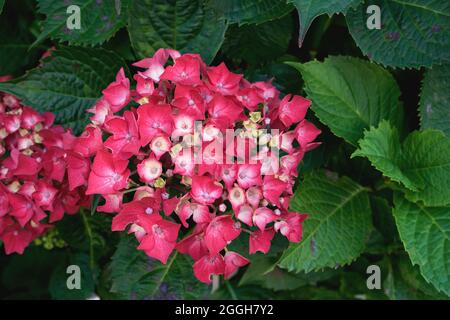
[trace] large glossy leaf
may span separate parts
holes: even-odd
[[[423,66],[429,67],[434,64],[450,61],[450,31],[448,27],[450,12],[450,2],[438,0],[367,0],[354,10],[349,10],[346,17],[350,32],[357,44],[365,55],[377,62],[387,66],[400,67],[410,67],[417,68]],[[366,12],[368,5],[378,5],[381,10],[381,29],[368,29],[366,22],[369,16]]]
[[[192,52],[201,54],[206,62],[210,63],[219,49],[223,41],[227,25],[213,10],[203,6],[202,0],[143,0],[141,1],[134,1],[130,7],[130,12],[128,24],[128,30],[133,47],[140,58],[151,56],[158,48],[171,48],[179,50],[183,52]]]
[[[450,296],[450,273],[449,269],[450,263],[450,207],[426,207],[419,203],[414,203],[409,201],[400,194],[396,193],[394,199],[395,208],[394,215],[398,228],[401,239],[408,253],[413,264],[417,264],[422,274],[426,280],[434,285],[438,290],[443,292]]]
[[[336,13],[340,13],[345,12],[351,7],[356,5],[363,0],[288,0],[294,4],[298,11],[300,26],[298,43],[301,48],[305,36],[310,26],[314,19],[320,15],[324,14],[328,14],[330,16]]]
[[[383,119],[388,120],[396,126],[401,127],[403,110],[399,102],[400,91],[395,80],[389,72],[379,66],[357,58],[338,56],[331,56],[323,62],[313,61],[304,64],[294,63],[288,63],[300,71],[305,82],[305,90],[308,96],[312,101],[312,109],[321,121],[330,128],[334,134],[355,145],[363,135],[363,131],[373,125],[377,125]]]
[[[142,251],[137,249],[138,243],[133,237],[127,237],[122,239],[115,253],[112,258],[111,267],[112,286],[111,291],[117,293],[124,299],[200,299],[205,298],[209,288],[194,277],[192,269],[192,262],[188,256],[175,253],[173,253],[165,265],[158,261],[149,257]]]
[[[291,201],[290,209],[299,212],[305,212],[310,215],[305,221],[303,239],[300,243],[291,244],[283,254],[279,261],[280,266],[289,270],[303,271],[307,272],[328,267],[336,267],[350,263],[362,253],[372,228],[371,219],[371,211],[367,189],[346,177],[339,178],[332,173],[315,172],[307,175]]]
[[[97,99],[101,97],[101,92],[108,84],[114,80],[116,74],[121,67],[126,67],[125,62],[117,54],[101,49],[70,47],[61,47],[44,60],[43,66],[29,71],[26,75],[11,82],[0,83],[0,91],[8,92],[17,96],[26,104],[41,112],[49,111],[56,114],[56,122],[67,127],[73,128],[75,132],[80,132],[88,122],[89,113],[85,111],[94,105]]]
[[[268,21],[280,18],[288,13],[293,9],[292,5],[286,3],[286,1],[275,0],[212,0],[211,3],[213,9],[217,12],[222,15],[231,23],[238,23],[239,25],[248,24],[259,24]]]
[[[447,136],[450,136],[450,64],[445,64],[443,65],[436,65],[431,69],[426,71],[422,86],[420,105],[421,128],[432,128],[441,130],[446,133]]]
[[[38,12],[45,15],[46,17],[42,24],[42,31],[36,40],[35,44],[39,43],[49,37],[62,41],[66,41],[73,45],[83,44],[88,45],[93,45],[102,43],[112,37],[126,22],[129,0],[112,0],[106,1],[100,0],[77,0],[68,2],[66,1],[38,0]],[[80,29],[73,28],[69,30],[67,21],[74,12],[68,10],[69,5],[77,5],[80,11]]]
[[[235,26],[231,26],[227,32],[228,36],[223,45],[222,50],[230,59],[241,61],[243,60],[251,65],[260,64],[277,58],[287,51],[291,37],[291,31],[293,27],[293,17],[287,14],[285,17],[257,25],[247,25],[239,27]]]

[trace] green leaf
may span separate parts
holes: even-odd
[[[371,59],[386,66],[399,67],[410,67],[417,68],[423,66],[429,67],[443,62],[450,61],[450,31],[448,27],[450,12],[450,3],[446,1],[414,0],[367,0],[354,10],[349,10],[346,17],[350,32],[363,53]],[[367,20],[370,15],[366,13],[368,5],[378,5],[381,10],[381,29],[367,29]]]
[[[314,270],[348,264],[358,257],[365,250],[365,243],[368,238],[372,228],[371,219],[371,211],[367,189],[359,185],[347,177],[338,178],[331,173],[317,172],[307,175],[297,190],[295,195],[290,204],[290,209],[299,212],[305,212],[309,214],[303,225],[303,240],[299,243],[291,244],[283,254],[279,261],[280,266],[289,270],[302,271],[308,272]]]
[[[3,7],[5,3],[5,0],[0,0],[0,15],[2,13]]]
[[[406,197],[413,201],[422,201],[428,206],[438,206],[450,204],[450,137],[446,137],[441,131],[427,129],[423,131],[416,131],[410,134],[406,139],[403,145],[403,169],[405,173],[409,178],[420,190],[417,192],[406,190]]]
[[[235,70],[243,73],[245,78],[251,82],[273,80],[272,84],[278,88],[281,92],[286,94],[291,93],[299,93],[302,86],[302,80],[299,72],[286,64],[286,61],[296,61],[296,57],[289,55],[283,55],[275,61],[267,63],[262,66],[250,66],[241,70]]]
[[[394,197],[394,215],[401,239],[408,253],[413,264],[418,265],[423,276],[427,281],[434,285],[437,290],[441,291],[450,296],[450,207],[426,207],[419,203],[410,202],[399,193],[396,193]]]
[[[266,300],[273,299],[276,295],[273,291],[261,287],[256,285],[235,286],[229,281],[225,281],[223,286],[220,287],[211,297],[211,299],[218,300]]]
[[[95,287],[94,279],[92,271],[89,265],[89,256],[82,254],[75,254],[70,256],[66,264],[61,264],[55,268],[50,279],[49,285],[49,289],[52,299],[63,300],[80,300],[89,298],[94,293]],[[80,289],[69,289],[67,285],[68,276],[72,275],[67,273],[67,267],[74,264],[80,268]]]
[[[446,64],[444,65],[436,66],[431,69],[426,71],[422,86],[420,105],[421,128],[432,128],[442,130],[448,136],[450,136],[450,64]]]
[[[34,36],[30,31],[34,17],[34,13],[31,8],[27,8],[22,1],[9,1],[5,4],[3,13],[0,17],[0,28],[1,32],[0,41],[0,75],[13,75],[15,76],[22,75],[26,69],[36,65],[42,52],[36,48],[28,51],[28,49],[34,40]]]
[[[114,35],[118,30],[124,26],[126,22],[129,0],[114,1],[94,0],[75,0],[68,3],[66,1],[38,0],[38,12],[42,14],[46,15],[46,19],[42,24],[42,32],[38,37],[33,45],[40,43],[49,37],[63,41],[67,41],[73,45],[94,45],[103,43]],[[68,23],[72,21],[72,16],[77,13],[74,11],[68,11],[69,5],[75,5],[79,7],[80,13],[80,29],[68,29]]]
[[[128,31],[130,36],[131,44],[139,57],[144,58],[152,55],[158,48],[171,48],[179,50],[184,53],[189,52],[199,53],[207,63],[211,62],[222,44],[227,26],[224,20],[219,18],[212,10],[203,6],[203,2],[199,0],[143,0],[141,1],[134,1],[130,7],[130,12],[128,24]]]
[[[400,271],[395,261],[396,259],[392,258],[388,263],[388,269],[387,275],[383,283],[383,288],[386,295],[392,300],[415,300],[420,298],[424,298],[424,295],[415,288],[411,286],[404,280],[403,275]]]
[[[238,23],[239,25],[250,24],[258,24],[283,17],[293,9],[292,5],[288,4],[284,1],[262,0],[254,1],[256,0],[212,0],[211,5],[214,10],[225,17],[229,23]]]
[[[32,246],[28,247],[23,255],[11,255],[7,261],[2,261],[2,268],[0,278],[0,284],[2,300],[5,296],[11,299],[49,299],[48,287],[52,272],[55,268],[64,263],[66,257],[65,253],[59,250],[47,250],[42,247]]]
[[[312,101],[312,109],[323,124],[328,126],[335,135],[343,138],[355,146],[357,142],[363,135],[363,131],[373,125],[377,125],[384,118],[398,127],[402,126],[403,109],[399,101],[400,91],[395,80],[388,71],[372,63],[354,57],[331,56],[323,62],[313,61],[304,64],[288,63],[301,72],[305,83],[305,90],[308,96]]]
[[[93,272],[94,271],[100,258],[107,256],[114,242],[116,234],[111,235],[111,217],[104,214],[98,214],[93,216],[83,210],[79,214],[72,216],[67,216],[56,224],[58,230],[61,237],[71,248],[89,255],[89,266]]]
[[[112,286],[111,291],[119,294],[123,299],[201,299],[206,297],[209,288],[194,277],[192,269],[192,260],[186,255],[177,254],[177,252],[173,253],[165,265],[154,259],[149,257],[142,251],[137,249],[138,243],[133,237],[125,237],[120,242],[112,258],[111,267]]]
[[[126,68],[125,62],[116,54],[102,49],[71,47],[63,47],[53,52],[51,56],[44,60],[43,66],[30,71],[24,76],[10,82],[0,83],[0,90],[16,95],[26,104],[41,112],[49,111],[55,114],[57,123],[73,129],[75,133],[80,133],[88,122],[89,113],[85,111],[94,105],[97,99],[101,97],[101,92],[110,82],[114,81],[116,74],[122,66]]]
[[[264,255],[258,255],[251,258],[251,263],[240,280],[239,286],[252,285],[261,285],[262,287],[276,291],[287,290],[293,290],[300,287],[308,285],[314,285],[319,281],[325,280],[333,276],[333,272],[329,270],[321,272],[312,272],[306,273],[302,272],[296,273],[291,273],[278,267],[272,268],[276,261],[275,257],[268,257]]]
[[[287,2],[292,2],[297,9],[299,17],[299,22],[300,26],[299,31],[299,40],[298,38],[299,47],[301,47],[306,34],[310,26],[314,19],[323,14],[327,14],[330,16],[337,13],[344,13],[351,7],[355,6],[363,0],[290,0]]]
[[[421,201],[430,206],[438,206],[450,204],[450,138],[445,136],[441,131],[429,129],[422,131],[415,131],[409,135],[401,147],[396,129],[389,126],[388,122],[382,122],[378,128],[371,128],[359,142],[359,148],[351,156],[366,156],[376,168],[389,178],[404,185],[407,198],[413,201]]]
[[[291,37],[291,32],[288,31],[293,29],[293,17],[287,14],[285,17],[257,25],[247,25],[239,27],[235,26],[230,27],[227,33],[229,35],[226,39],[223,45],[222,50],[228,57],[234,60],[243,60],[252,65],[257,64],[261,64],[266,61],[274,60],[287,51]]]
[[[386,244],[396,242],[398,239],[398,233],[392,213],[392,206],[385,198],[377,196],[371,196],[370,199],[373,216],[373,221],[374,225],[383,238],[383,250],[387,249],[386,248]]]
[[[426,298],[441,299],[445,299],[448,297],[446,295],[436,290],[434,286],[428,283],[423,277],[420,272],[420,269],[417,265],[415,266],[412,264],[407,254],[405,253],[395,258],[398,268],[404,280],[410,287],[414,288],[424,295],[426,295]]]
[[[359,141],[359,149],[354,152],[351,157],[367,157],[371,162],[374,167],[392,180],[401,183],[406,187],[414,191],[418,190],[416,186],[404,173],[402,169],[402,154],[399,135],[397,129],[393,127],[386,121],[382,121],[376,129],[373,126],[369,131],[365,131],[364,138]]]

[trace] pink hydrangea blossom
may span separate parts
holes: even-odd
[[[21,104],[20,100],[10,94],[0,93],[0,239],[3,243],[6,254],[18,253],[22,254],[32,241],[53,227],[53,223],[62,219],[65,213],[73,215],[78,212],[81,205],[85,204],[89,205],[90,198],[85,195],[87,180],[90,170],[90,162],[87,157],[93,155],[98,149],[104,147],[101,138],[101,130],[97,127],[87,127],[83,136],[76,139],[71,132],[53,124],[54,115],[47,113],[41,114],[30,108]]]
[[[97,210],[115,214],[112,224],[112,231],[129,231],[139,242],[138,249],[165,264],[174,250],[193,258],[193,273],[201,282],[210,283],[213,276],[230,277],[251,261],[244,253],[231,250],[232,243],[238,238],[248,237],[248,254],[269,252],[273,238],[277,235],[293,242],[301,241],[302,223],[307,215],[289,211],[289,201],[292,196],[298,167],[305,153],[318,145],[315,140],[321,131],[304,118],[312,102],[296,94],[283,97],[270,81],[251,83],[238,74],[231,72],[223,62],[218,66],[207,66],[197,54],[182,54],[170,49],[159,49],[153,56],[137,62],[133,65],[142,69],[133,76],[136,86],[130,83],[121,69],[115,80],[103,91],[103,95],[89,111],[94,114],[85,132],[75,143],[78,152],[92,160],[87,181],[87,194],[100,194],[106,202]],[[70,178],[71,188],[86,183],[85,164],[75,156],[70,156],[69,167],[70,177],[77,169],[81,178]],[[33,159],[15,157],[10,164],[13,171],[16,163],[21,161],[30,163],[30,168],[40,167]],[[9,119],[9,130],[16,130],[16,119]],[[22,215],[30,215],[25,207]],[[55,167],[55,177],[60,173]],[[134,100],[133,106],[127,103]]]

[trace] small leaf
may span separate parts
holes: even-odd
[[[172,48],[180,51],[184,53],[191,52],[201,54],[206,63],[210,63],[216,54],[222,44],[227,26],[224,20],[219,18],[211,9],[203,6],[203,2],[199,0],[144,0],[140,1],[134,1],[130,7],[130,12],[128,24],[128,30],[132,46],[140,58],[150,57],[158,48]]]
[[[402,68],[407,67],[418,68],[422,66],[430,67],[432,65],[450,61],[450,35],[448,26],[450,13],[450,3],[446,1],[415,0],[411,1],[387,0],[367,0],[354,10],[349,10],[346,17],[350,32],[363,53],[371,59],[386,66],[398,67]],[[366,13],[368,5],[378,5],[381,10],[381,29],[369,29],[366,24],[370,14]]]
[[[390,126],[390,124],[386,121],[382,121],[376,129],[373,126],[369,131],[365,131],[364,138],[359,141],[359,149],[354,152],[351,157],[367,157],[375,168],[394,181],[401,183],[410,190],[416,191],[418,190],[416,186],[402,171],[402,153],[399,135],[397,129]]]
[[[432,69],[426,71],[422,86],[420,105],[421,128],[430,128],[442,130],[447,136],[450,136],[450,64],[446,64],[433,67]]]
[[[383,238],[383,250],[386,249],[386,244],[391,243],[396,243],[398,240],[398,233],[392,213],[392,206],[385,198],[377,196],[371,196],[370,199],[373,216],[373,221],[374,225]]]
[[[446,137],[441,131],[429,129],[422,131],[415,131],[408,136],[401,147],[397,131],[386,122],[382,122],[378,128],[371,128],[359,142],[359,149],[354,152],[352,156],[366,156],[376,168],[389,178],[404,185],[407,198],[413,201],[424,201],[425,205],[438,206],[450,204],[450,137]]]
[[[337,13],[344,13],[351,7],[353,7],[360,3],[363,0],[290,0],[287,2],[291,2],[294,4],[298,11],[300,26],[298,43],[300,48],[301,47],[306,34],[310,26],[314,19],[323,14],[327,14],[330,16]]]
[[[303,240],[299,243],[291,244],[283,254],[279,261],[280,266],[289,270],[302,271],[308,272],[312,270],[317,270],[327,267],[336,267],[350,263],[360,255],[365,249],[365,243],[368,238],[372,228],[371,219],[371,210],[367,190],[347,177],[336,178],[323,172],[315,172],[307,175],[291,201],[290,209],[299,212],[305,212],[309,215],[303,224],[304,229]]]
[[[436,289],[445,293],[450,297],[450,274],[448,268],[450,264],[450,207],[425,207],[423,204],[410,202],[403,196],[397,192],[394,197],[394,215],[401,239],[408,253],[413,264],[418,265],[422,274],[427,281],[434,285]]]
[[[239,26],[246,24],[258,24],[277,19],[282,17],[289,13],[293,9],[292,5],[288,4],[284,1],[262,0],[255,1],[253,0],[212,0],[211,5],[214,10],[225,17],[229,23],[238,23]]]
[[[44,60],[43,66],[30,71],[24,76],[9,82],[0,83],[0,90],[13,94],[22,99],[23,103],[32,107],[41,112],[54,112],[56,123],[73,129],[75,133],[80,133],[88,122],[89,113],[85,111],[94,105],[97,99],[101,97],[101,92],[114,78],[121,67],[126,67],[125,62],[115,53],[101,49],[70,47],[61,47]]]
[[[313,61],[304,64],[294,63],[288,63],[300,71],[305,82],[305,90],[308,96],[312,101],[312,109],[321,121],[330,128],[333,133],[354,145],[363,135],[364,130],[378,124],[383,119],[387,120],[399,128],[403,127],[402,122],[403,109],[399,101],[400,91],[395,80],[389,72],[379,66],[357,58],[338,56],[331,56],[323,62]]]

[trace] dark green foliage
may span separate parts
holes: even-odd
[[[0,91],[12,93],[37,110],[55,112],[57,122],[80,133],[88,122],[87,108],[91,108],[122,66],[127,74],[132,62],[150,56],[161,47],[171,47],[181,51],[199,53],[208,64],[216,65],[224,61],[231,70],[244,74],[249,81],[272,81],[282,94],[300,94],[313,101],[307,118],[322,130],[320,147],[306,154],[298,169],[299,174],[290,210],[308,213],[302,242],[293,244],[277,233],[269,255],[256,254],[251,256],[244,249],[248,244],[248,234],[243,234],[229,247],[252,260],[228,281],[221,280],[216,291],[194,279],[191,258],[174,252],[165,266],[136,249],[137,243],[133,237],[111,232],[111,215],[96,212],[99,199],[95,197],[93,206],[56,224],[57,235],[66,245],[49,251],[34,243],[21,255],[5,256],[0,243],[0,299],[88,299],[95,293],[103,299],[445,299],[450,296],[450,96],[450,2],[438,0],[373,0],[326,1],[322,0],[147,0],[139,1],[73,0],[70,4],[80,5],[82,30],[66,30],[66,1],[0,0],[0,76],[12,75],[15,79],[0,84]],[[82,269],[82,290],[72,291],[66,288],[67,266],[77,264]],[[381,30],[369,30],[366,25],[368,4],[378,4],[381,9]],[[366,268],[376,264],[381,270],[381,290],[368,290]],[[51,56],[41,60],[42,54],[52,48]]]

